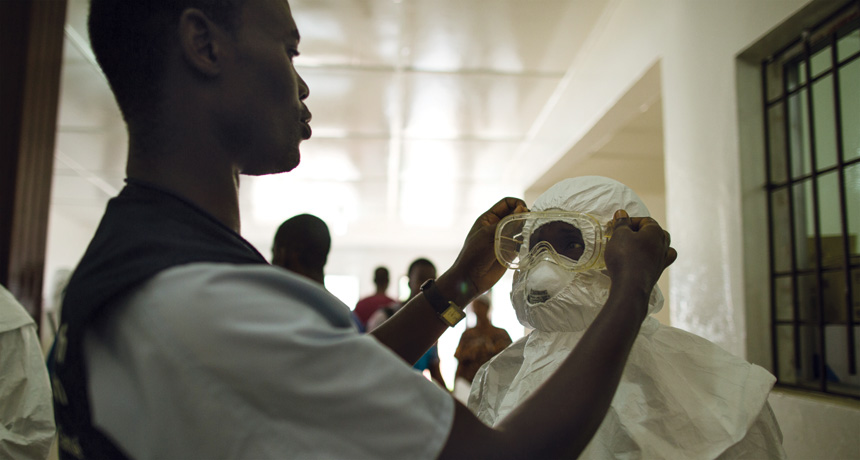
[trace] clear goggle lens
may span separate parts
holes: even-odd
[[[591,215],[568,211],[544,211],[515,214],[505,217],[497,226],[495,241],[495,249],[496,257],[503,266],[510,269],[526,269],[543,260],[549,260],[570,271],[579,271],[604,268],[603,253],[609,235],[602,225]]]

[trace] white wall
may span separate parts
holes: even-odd
[[[524,175],[529,180],[536,180],[576,143],[657,61],[661,63],[667,208],[667,224],[680,255],[670,272],[672,288],[672,323],[711,339],[733,353],[744,356],[745,331],[742,286],[740,196],[735,69],[735,55],[805,3],[800,0],[752,1],[618,0],[606,8],[601,27],[596,30],[568,72],[569,82],[532,142]]]
[[[791,459],[856,459],[860,457],[860,402],[847,402],[842,399],[820,396],[812,396],[800,392],[785,390],[776,390],[771,393],[769,401],[783,433],[783,446]]]
[[[43,349],[47,350],[53,342],[53,328],[55,324],[51,322],[50,315],[55,315],[59,300],[58,296],[72,270],[76,267],[95,231],[95,225],[65,210],[59,210],[53,205],[49,215],[48,230],[46,244],[45,276],[43,286],[43,312],[41,334]]]
[[[741,134],[747,142],[756,142],[755,135],[739,131],[739,109],[749,109],[749,104],[738,106],[738,77],[758,77],[736,61],[739,54],[810,3],[804,0],[700,0],[613,0],[568,72],[568,83],[556,96],[558,103],[547,110],[546,122],[535,128],[536,135],[527,149],[531,167],[525,171],[526,185],[540,177],[583,137],[655,61],[661,63],[664,134],[667,225],[680,256],[670,271],[672,325],[706,337],[731,352],[770,368],[769,355],[758,351],[769,348],[767,314],[769,302],[763,289],[761,266],[746,267],[744,255],[748,235],[766,233],[764,214],[745,212],[744,205],[760,206],[760,198],[749,190],[755,185],[742,180]],[[771,398],[784,433],[790,458],[808,458],[809,453],[818,458],[835,458],[847,451],[858,457],[856,441],[860,419],[855,402],[836,398],[826,404],[805,394],[783,396],[780,391]],[[758,297],[749,297],[745,283],[754,283]],[[763,157],[743,158],[744,164],[763,163]],[[818,434],[813,439],[805,436],[812,429]],[[838,407],[839,416],[826,416]]]

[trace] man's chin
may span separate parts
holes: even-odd
[[[251,176],[259,176],[284,173],[294,170],[300,163],[300,156],[297,151],[296,154],[281,159],[281,161],[271,162],[265,165],[259,164],[246,166],[241,172],[241,174]]]

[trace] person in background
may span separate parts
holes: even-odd
[[[24,308],[4,286],[0,285],[0,458],[42,460],[46,458],[51,447],[55,433],[51,386],[34,320]]]
[[[408,285],[410,290],[409,299],[403,304],[396,303],[379,309],[368,321],[368,331],[372,331],[395,314],[403,305],[421,293],[421,286],[425,281],[436,278],[436,269],[434,264],[426,258],[418,258],[411,263],[407,271]],[[422,373],[427,370],[431,379],[437,383],[443,388],[447,388],[440,368],[440,359],[438,353],[438,344],[434,343],[412,367]]]
[[[303,276],[324,285],[324,269],[331,246],[331,238],[329,230],[324,221],[311,214],[300,214],[284,221],[280,226],[275,234],[272,251],[272,265],[276,265]]]
[[[278,266],[325,286],[325,277],[324,270],[331,247],[331,238],[329,230],[324,221],[311,214],[300,214],[284,221],[278,229],[274,238],[273,249],[272,265]],[[351,311],[350,314],[353,322],[360,331],[364,332],[364,325]]]
[[[358,301],[353,311],[356,316],[361,323],[366,326],[368,321],[373,314],[381,308],[392,305],[397,304],[397,301],[387,296],[386,293],[390,283],[389,271],[386,267],[380,266],[375,269],[373,281],[375,285],[376,289],[374,294]]]
[[[460,394],[459,388],[469,389],[479,368],[485,363],[512,343],[512,339],[505,329],[494,326],[491,321],[489,314],[491,303],[489,295],[485,294],[475,299],[471,304],[471,308],[476,318],[476,325],[464,331],[457,346],[454,357],[458,360],[458,364],[455,375],[455,394]],[[466,396],[469,390],[465,390]]]

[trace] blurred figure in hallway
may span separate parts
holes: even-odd
[[[436,278],[436,269],[434,264],[425,258],[418,258],[411,263],[407,272],[410,293],[407,302],[421,293],[421,286],[425,281]],[[438,344],[434,344],[412,367],[421,372],[428,371],[431,379],[447,390],[447,387],[441,373],[438,351]],[[367,332],[371,331],[380,325],[396,313],[403,304],[396,303],[391,306],[381,308],[369,318],[367,325]]]
[[[272,265],[276,265],[303,276],[324,285],[324,269],[331,246],[331,238],[329,230],[324,221],[310,214],[300,214],[283,222],[277,231],[274,240],[272,251]]]
[[[465,330],[461,337],[454,356],[459,361],[455,375],[454,392],[455,396],[459,395],[462,402],[467,400],[472,381],[481,366],[512,343],[512,340],[506,330],[493,325],[490,318],[489,313],[491,306],[491,301],[489,295],[485,294],[472,301],[471,308],[476,318],[476,325]]]
[[[324,281],[325,277],[324,270],[331,247],[331,238],[329,230],[325,222],[316,216],[309,214],[300,214],[284,221],[277,231],[274,239],[272,251],[272,265],[279,266],[313,281],[325,287]],[[360,332],[365,332],[364,324],[356,317],[354,313],[350,312],[351,319]]]
[[[375,269],[373,281],[376,287],[375,294],[362,299],[355,305],[354,313],[360,322],[366,326],[368,321],[375,312],[381,308],[397,304],[397,301],[387,296],[386,293],[390,283],[389,271],[386,267],[380,266]]]

